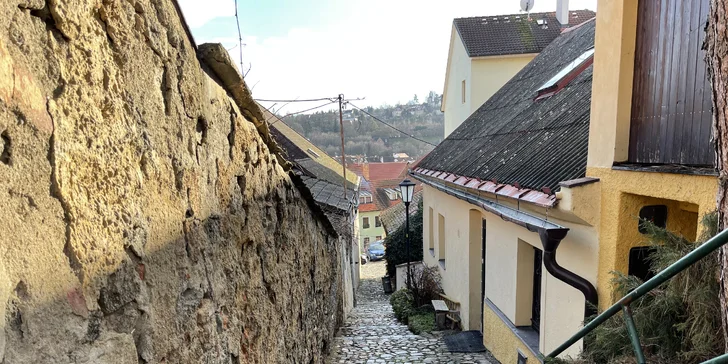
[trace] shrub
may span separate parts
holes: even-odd
[[[432,303],[431,300],[440,299],[439,295],[442,291],[441,284],[441,277],[438,268],[434,266],[428,266],[423,264],[422,268],[412,269],[411,288],[416,307],[419,306]]]
[[[717,279],[718,265],[717,251],[696,263],[632,304],[633,317],[646,355],[656,362],[683,363],[701,362],[723,353],[723,336],[716,333],[721,332],[721,322],[719,297],[719,283]],[[717,214],[709,214],[702,220],[706,230],[697,243],[691,243],[684,238],[647,222],[641,222],[648,230],[650,241],[655,249],[649,256],[650,266],[653,272],[659,272],[696,248],[717,233]],[[583,359],[598,363],[612,363],[634,353],[622,316],[618,314],[599,326],[586,337]],[[623,296],[644,282],[635,277],[614,272],[615,295]]]
[[[396,319],[401,322],[406,324],[409,316],[415,312],[414,299],[412,294],[409,290],[405,289],[401,289],[393,293],[390,299],[390,303],[394,312]]]
[[[413,315],[409,316],[408,321],[408,327],[411,332],[415,334],[421,334],[421,333],[434,331],[435,327],[435,320],[434,313],[430,311],[426,310],[417,310]]]
[[[406,234],[405,224],[392,233],[387,235],[384,242],[386,248],[387,274],[391,277],[396,277],[396,266],[407,261],[414,262],[422,261],[423,257],[423,213],[422,202],[420,201],[415,214],[410,216],[410,252],[407,256]]]

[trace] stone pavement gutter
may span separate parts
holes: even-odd
[[[385,274],[386,261],[368,263],[361,268],[361,284],[357,294],[357,304],[336,336],[329,363],[473,363],[498,364],[489,353],[449,353],[441,337],[414,335],[408,330],[407,326],[398,322],[395,318],[389,302],[389,296],[384,294],[380,278]]]

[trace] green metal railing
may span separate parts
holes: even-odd
[[[548,354],[547,358],[555,358],[560,354],[597,327],[620,311],[624,313],[624,319],[638,363],[645,364],[645,357],[641,347],[638,333],[631,313],[630,304],[690,266],[708,255],[728,242],[728,228],[707,241],[697,248],[630,292],[616,303],[600,314],[565,342]],[[702,364],[712,363],[728,363],[728,354],[723,355],[706,361]]]

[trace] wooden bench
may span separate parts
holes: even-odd
[[[437,326],[444,327],[446,319],[451,322],[450,329],[461,328],[460,309],[460,303],[441,293],[440,296],[441,300],[432,300],[432,304],[435,310]]]

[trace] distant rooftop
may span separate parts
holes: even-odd
[[[454,25],[463,41],[467,52],[470,57],[539,53],[561,33],[561,25],[558,21],[554,11],[545,13],[517,14],[459,18],[454,19]],[[578,25],[594,17],[596,13],[589,10],[575,10],[569,12],[569,27]]]

